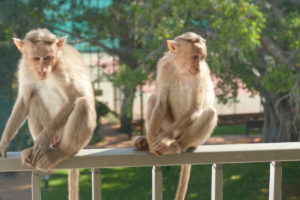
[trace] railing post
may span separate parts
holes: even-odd
[[[161,166],[153,166],[152,171],[152,200],[161,200],[163,199],[163,195],[162,189],[163,191],[162,171]]]
[[[211,200],[222,200],[223,198],[223,173],[222,164],[213,164],[212,167],[212,175],[211,196]]]
[[[92,169],[92,200],[100,200],[102,199],[101,184],[101,178],[100,169]]]
[[[269,200],[281,200],[281,192],[282,174],[282,167],[281,162],[277,162],[273,161],[270,164],[270,172],[269,189]]]
[[[40,180],[40,172],[38,171],[32,171],[32,182],[31,180],[32,184],[32,200],[41,200],[41,195]]]

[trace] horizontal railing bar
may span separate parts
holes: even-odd
[[[291,142],[287,143],[268,143],[246,144],[207,145],[202,145],[198,147],[192,152],[187,152],[182,154],[169,156],[170,155],[160,156],[153,155],[146,151],[138,151],[132,148],[121,148],[99,149],[84,149],[72,157],[59,164],[55,169],[84,168],[100,168],[123,167],[155,166],[190,164],[207,164],[246,163],[280,161],[300,161],[300,142]],[[9,152],[7,155],[8,158],[0,158],[0,171],[30,171],[34,169],[21,164],[20,152]]]

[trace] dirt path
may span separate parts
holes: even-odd
[[[31,172],[12,172],[6,173],[8,172],[2,172],[4,173],[0,173],[0,200],[30,200],[31,198]]]
[[[0,200],[31,200],[31,172],[17,172],[13,174],[15,175],[4,173],[0,173]],[[93,145],[89,145],[88,148],[120,148],[131,147],[132,139],[128,141],[128,135],[123,133],[119,133],[119,125],[107,124],[103,124],[101,129],[98,133],[103,139],[103,141]],[[206,143],[207,144],[219,144],[242,143],[254,143],[261,142],[261,138],[258,136],[253,136],[247,137],[244,135],[233,135],[235,136],[215,137],[210,137]]]

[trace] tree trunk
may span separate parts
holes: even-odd
[[[292,102],[299,102],[298,96],[288,95],[282,97],[278,97],[274,95],[268,94],[270,95],[265,96],[264,107],[264,117],[263,136],[264,142],[280,142],[299,141],[300,135],[300,123],[299,112],[294,106]]]
[[[128,134],[129,138],[131,138],[132,130],[131,124],[132,120],[132,115],[133,105],[135,94],[135,87],[134,89],[130,88],[126,88],[124,89],[123,90],[124,98],[122,102],[121,115],[121,124],[120,131]]]

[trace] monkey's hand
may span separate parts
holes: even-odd
[[[156,155],[167,155],[178,154],[182,152],[180,144],[173,138],[168,134],[163,134],[159,136],[155,138],[154,138],[153,142],[150,145],[150,152]]]
[[[9,143],[2,140],[0,142],[0,153],[3,158],[7,158],[6,157],[7,150],[9,146]]]
[[[35,142],[35,145],[34,145],[31,157],[32,159],[32,163],[34,166],[36,162],[50,149],[51,139],[49,135],[45,133],[41,133],[38,138]]]
[[[145,136],[137,136],[132,143],[132,146],[136,148],[138,150],[145,150],[149,148],[148,146],[148,142]]]

